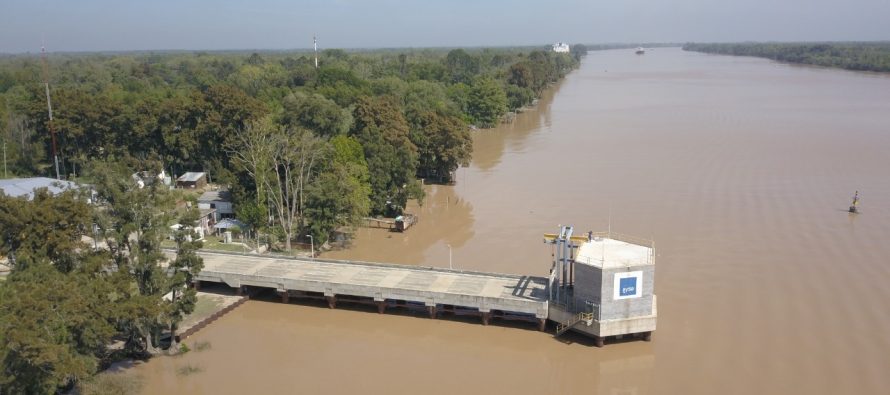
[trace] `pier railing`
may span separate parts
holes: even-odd
[[[554,336],[559,336],[566,332],[579,323],[584,322],[588,326],[592,325],[593,319],[593,313],[587,313],[583,312],[577,314],[573,316],[566,322],[557,324],[557,330]]]

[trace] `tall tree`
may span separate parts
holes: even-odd
[[[405,206],[408,196],[408,185],[413,183],[417,165],[417,147],[410,141],[408,124],[399,107],[390,100],[385,99],[364,97],[359,100],[353,113],[355,122],[350,133],[363,147],[371,178],[371,212],[380,213],[391,211],[400,212]]]
[[[505,92],[502,86],[492,78],[483,77],[476,80],[470,89],[467,106],[469,114],[477,124],[482,127],[492,127],[496,125],[500,118],[507,111],[507,100]]]
[[[257,189],[262,188],[273,210],[287,250],[291,251],[291,244],[299,229],[304,225],[302,216],[305,206],[305,191],[318,174],[323,145],[323,141],[304,129],[287,130],[267,119],[262,122],[255,123],[237,132],[235,136],[236,143],[230,146],[229,151],[233,161],[252,175],[257,183]]]
[[[106,348],[115,333],[115,303],[110,289],[100,275],[96,277],[83,273],[62,274],[44,261],[38,261],[22,269],[16,269],[0,287],[0,386],[4,393],[41,394],[54,394],[61,388],[94,374],[99,366],[99,360],[106,355]]]
[[[453,49],[447,54],[444,62],[449,74],[452,83],[470,83],[475,75],[479,73],[480,69],[480,61],[478,57],[472,56],[462,49]]]
[[[140,189],[132,180],[128,167],[119,162],[98,162],[88,169],[100,201],[105,205],[104,210],[96,210],[96,220],[118,272],[127,274],[120,281],[130,281],[136,291],[134,296],[141,296],[148,300],[158,300],[166,292],[167,274],[159,264],[167,259],[161,251],[161,242],[170,232],[168,226],[173,220],[173,200],[167,188],[159,183],[152,183]],[[163,317],[140,314],[133,314],[130,321],[120,323],[127,332],[127,348],[132,351],[154,353],[163,326]],[[137,311],[145,310],[144,306],[132,306]]]
[[[88,246],[81,241],[81,237],[90,229],[92,212],[86,202],[86,198],[81,196],[75,191],[66,191],[54,196],[45,189],[36,190],[32,199],[7,197],[0,192],[0,255],[9,256],[17,268],[38,262],[49,262],[63,272],[70,272],[78,265],[81,253]]]
[[[319,243],[324,243],[332,232],[343,226],[353,226],[359,224],[370,211],[370,189],[368,168],[361,145],[351,137],[337,136],[330,141],[330,148],[326,151],[325,165],[315,182],[308,188],[305,214],[308,225],[308,230]]]
[[[185,315],[193,312],[197,301],[197,294],[195,289],[189,286],[194,282],[195,277],[203,267],[203,259],[196,253],[203,245],[198,238],[198,234],[194,231],[194,227],[200,216],[198,209],[193,207],[184,212],[181,216],[178,223],[179,227],[174,233],[174,239],[177,246],[176,257],[168,264],[169,276],[168,288],[171,293],[171,301],[168,313],[170,324],[171,339],[175,342],[177,325],[181,322]]]
[[[331,137],[344,134],[348,131],[352,123],[352,114],[347,110],[342,108],[334,102],[318,94],[305,94],[301,92],[297,92],[286,97],[283,103],[284,110],[281,117],[282,123],[292,128],[301,127],[309,130],[321,137]]]
[[[438,181],[448,182],[452,180],[453,173],[460,165],[468,165],[472,150],[472,141],[468,127],[458,118],[434,111],[420,111],[422,112],[409,114],[412,132],[411,139],[417,147],[419,153],[418,174],[424,177],[430,177]]]
[[[87,227],[93,208],[86,205],[83,199],[71,191],[51,196],[45,191],[38,191],[34,199],[0,197],[0,223],[0,229],[12,231],[15,237],[0,240],[0,246],[17,261],[7,281],[0,283],[0,388],[15,393],[52,393],[96,372],[100,361],[110,354],[108,346],[115,335],[129,333],[130,323],[154,319],[159,316],[161,299],[142,296],[134,285],[132,273],[114,264],[107,251],[92,251],[79,241],[82,230]]]

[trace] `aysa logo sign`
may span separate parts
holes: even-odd
[[[614,276],[614,287],[613,298],[616,300],[632,298],[639,298],[642,294],[642,271],[633,271],[635,272],[616,273]]]

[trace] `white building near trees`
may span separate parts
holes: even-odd
[[[218,221],[223,218],[233,217],[234,215],[231,193],[225,190],[205,191],[197,200],[199,209],[216,209],[215,221]]]
[[[552,51],[558,53],[569,53],[570,51],[570,46],[565,43],[559,42],[552,45]]]

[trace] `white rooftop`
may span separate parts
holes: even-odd
[[[34,177],[32,178],[22,178],[6,179],[0,180],[0,191],[11,197],[27,197],[29,200],[33,198],[35,189],[46,188],[52,194],[57,194],[65,190],[77,188],[77,184],[69,181],[62,181],[50,178],[42,177]]]
[[[587,264],[604,269],[620,268],[624,267],[646,265],[653,265],[654,261],[651,257],[652,249],[649,247],[604,237],[595,237],[590,241],[586,241],[579,247],[575,262],[583,264]]]

